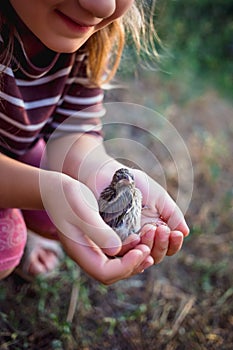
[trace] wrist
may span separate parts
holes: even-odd
[[[39,188],[42,205],[43,209],[47,209],[47,202],[50,202],[54,200],[58,197],[58,193],[62,193],[64,191],[64,187],[71,179],[71,177],[63,173],[55,171],[47,170],[40,170],[39,181]]]

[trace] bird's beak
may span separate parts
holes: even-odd
[[[122,178],[124,179],[119,180],[119,184],[126,185],[134,184],[132,183],[134,182],[133,179],[129,176],[126,178]]]

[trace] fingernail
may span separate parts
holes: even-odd
[[[112,248],[116,248],[121,246],[121,242],[120,238],[116,235],[112,236],[107,240],[106,247]]]
[[[129,243],[131,247],[135,247],[140,241],[140,237],[138,234],[136,238],[135,236]]]
[[[163,230],[161,229],[157,231],[158,236],[159,234],[160,239],[165,241],[166,240],[167,240],[170,235],[170,231],[171,232],[169,227],[164,227]]]
[[[143,236],[149,232],[154,231],[152,232],[156,231],[157,227],[156,225],[148,223],[148,224],[143,225],[143,227],[141,229],[141,236]]]
[[[159,231],[162,231],[164,233],[170,233],[171,231],[170,227],[167,225],[161,225],[157,227],[158,232]]]
[[[145,270],[153,265],[154,265],[154,259],[150,256],[149,256],[144,266],[143,267],[144,271]]]

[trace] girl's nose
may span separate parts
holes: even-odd
[[[101,18],[105,18],[109,17],[115,12],[116,8],[116,1],[118,0],[79,0],[80,5],[86,10],[96,17]]]

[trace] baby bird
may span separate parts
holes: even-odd
[[[123,242],[130,234],[135,233],[139,233],[141,225],[142,196],[141,191],[135,187],[134,177],[129,171],[128,169],[122,168],[116,171],[109,186],[105,188],[102,192],[98,201],[100,214],[104,221],[118,234]]]

